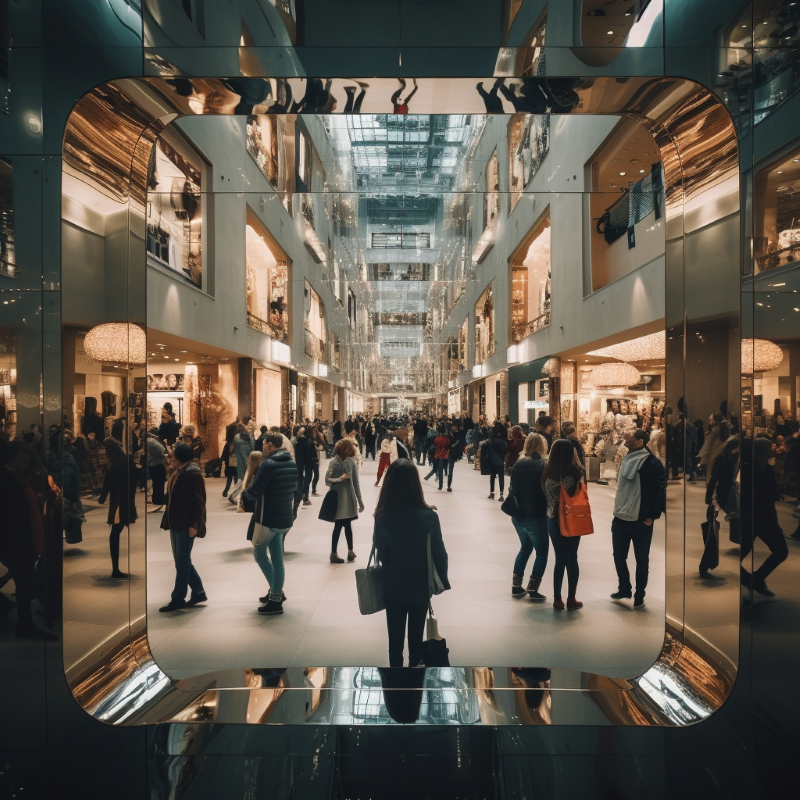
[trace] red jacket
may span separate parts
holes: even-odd
[[[451,441],[448,436],[440,435],[435,438],[434,442],[435,450],[434,457],[438,459],[448,459],[451,445]]]
[[[513,467],[517,461],[523,449],[525,441],[524,436],[511,439],[508,443],[508,447],[505,459],[505,464],[509,469]]]

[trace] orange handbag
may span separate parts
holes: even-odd
[[[582,481],[574,495],[570,496],[562,484],[559,499],[559,526],[561,535],[567,537],[575,537],[594,533],[590,504],[586,487]]]

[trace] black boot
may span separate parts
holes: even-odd
[[[529,600],[537,602],[545,601],[546,597],[538,592],[542,579],[531,576],[526,590],[529,596]]]
[[[522,586],[523,575],[512,574],[512,588],[511,593],[513,598],[523,598],[526,594],[526,590]]]

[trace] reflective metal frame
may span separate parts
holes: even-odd
[[[526,701],[526,689],[511,670],[480,666],[428,671],[418,689],[392,689],[391,670],[382,674],[384,691],[425,691],[428,698],[448,698],[470,713],[455,715],[452,722],[480,724],[585,724],[681,726],[699,722],[718,710],[731,692],[737,673],[737,661],[715,633],[698,622],[703,600],[689,588],[685,520],[695,511],[681,484],[669,484],[668,500],[684,510],[666,518],[666,629],[663,647],[655,664],[640,677],[622,680],[587,672],[559,669],[552,670],[547,715],[533,713]],[[666,272],[666,323],[670,339],[667,351],[666,378],[671,394],[692,403],[692,387],[686,380],[688,362],[704,358],[690,334],[698,309],[686,300],[702,290],[702,264],[691,264],[685,243],[692,216],[712,207],[727,186],[724,214],[739,216],[739,161],[736,132],[726,107],[707,88],[684,78],[601,78],[531,78],[553,102],[548,113],[611,114],[635,118],[651,132],[660,150],[664,168],[667,230]],[[92,717],[115,725],[212,722],[317,724],[380,724],[387,718],[355,716],[357,693],[351,668],[310,668],[226,670],[172,681],[155,662],[147,640],[144,582],[129,585],[129,617],[115,638],[97,642],[67,677],[73,697]],[[128,320],[146,326],[143,269],[132,239],[144,239],[147,166],[155,140],[164,127],[179,116],[234,114],[242,99],[221,79],[152,77],[114,80],[97,87],[79,99],[68,121],[63,140],[63,169],[92,185],[98,185],[128,214]],[[413,113],[460,114],[487,113],[475,90],[476,79],[422,78]],[[726,310],[731,331],[739,327],[740,264],[732,263],[714,278],[736,288],[736,306]],[[130,570],[146,574],[144,538],[129,537]],[[364,105],[362,113],[393,113],[388,100]],[[442,717],[430,713],[419,724],[442,724]],[[739,593],[731,592],[732,613],[738,618]],[[302,79],[292,78],[297,94],[302,92]]]

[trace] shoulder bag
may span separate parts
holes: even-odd
[[[332,522],[336,522],[336,515],[338,508],[338,490],[334,487],[330,487],[321,504],[318,518],[324,521]]]
[[[445,588],[438,574],[432,557],[431,544],[431,537],[428,533],[427,542],[428,581],[429,596],[438,595],[444,592]]]
[[[505,499],[501,505],[501,511],[512,518],[518,518],[522,515],[514,492],[509,487],[509,491]]]
[[[592,534],[594,531],[587,489],[585,483],[581,480],[574,495],[570,496],[562,482],[560,490],[558,515],[560,534],[566,537],[572,537]]]
[[[383,566],[375,562],[375,546],[373,545],[366,568],[355,570],[359,610],[362,615],[368,615],[376,613],[385,609],[384,592],[384,586],[385,574]]]

